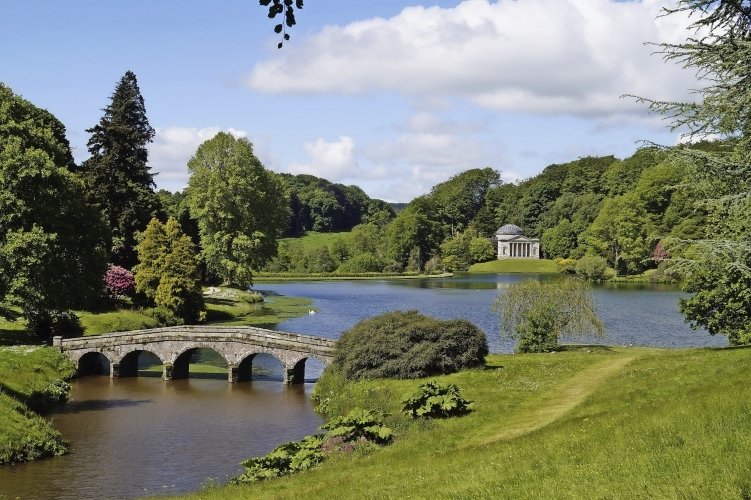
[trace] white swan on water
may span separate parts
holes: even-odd
[[[309,310],[308,314],[311,316],[315,315],[315,311],[313,310]]]

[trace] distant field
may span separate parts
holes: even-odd
[[[291,238],[285,238],[281,241],[296,242],[301,242],[305,250],[322,247],[323,246],[328,246],[336,240],[346,237],[349,233],[347,232],[329,233],[309,232],[304,235],[306,236]]]
[[[474,264],[469,268],[468,272],[473,273],[558,273],[556,265],[553,260],[539,259],[506,259],[504,260],[495,260],[483,263]]]

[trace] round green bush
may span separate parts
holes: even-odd
[[[439,320],[420,314],[416,310],[391,312],[362,321],[343,334],[337,342],[334,363],[349,380],[381,378],[411,379],[457,372],[461,370],[484,366],[485,357],[489,352],[485,333],[471,322],[464,320]]]
[[[358,273],[379,272],[382,270],[383,266],[373,254],[369,253],[364,253],[356,256],[349,260],[344,262],[338,269],[338,272],[343,273]]]
[[[599,256],[585,256],[578,260],[575,267],[576,274],[588,280],[596,281],[603,279],[607,267],[607,263],[605,259]]]

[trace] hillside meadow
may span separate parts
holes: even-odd
[[[476,499],[489,498],[620,498],[743,499],[751,497],[751,454],[751,388],[747,382],[751,350],[743,348],[667,350],[586,346],[552,354],[489,356],[486,370],[473,370],[436,378],[441,382],[458,384],[464,396],[474,401],[472,413],[451,420],[413,421],[399,412],[401,396],[415,388],[420,381],[377,380],[353,383],[326,374],[315,390],[331,414],[341,414],[356,406],[382,410],[391,414],[385,422],[397,431],[395,443],[365,456],[339,456],[306,473],[245,486],[219,487],[210,480],[200,492],[173,498],[223,500],[253,498],[285,499],[416,498]]]

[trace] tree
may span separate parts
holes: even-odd
[[[488,238],[481,238],[471,238],[469,245],[469,252],[472,263],[484,262],[492,260],[496,257],[496,250]]]
[[[152,142],[155,132],[148,122],[143,99],[134,74],[128,70],[116,87],[98,125],[86,130],[91,136],[87,145],[91,157],[81,165],[81,175],[89,191],[91,198],[102,210],[109,223],[112,239],[108,242],[112,261],[127,268],[132,267],[136,261],[134,250],[136,242],[135,233],[144,230],[152,217],[160,215],[161,209],[159,199],[154,191],[155,186],[148,162],[147,145]]]
[[[684,127],[689,130],[689,140],[704,139],[711,135],[721,137],[715,147],[676,147],[664,149],[669,158],[687,169],[688,181],[684,188],[707,214],[707,232],[704,240],[688,241],[668,241],[671,251],[689,247],[680,259],[673,258],[674,268],[685,275],[684,290],[696,295],[680,302],[681,311],[694,328],[706,327],[712,335],[718,333],[727,335],[731,343],[749,343],[751,327],[751,230],[748,223],[748,214],[751,207],[751,2],[747,0],[680,0],[674,9],[664,9],[664,15],[687,13],[695,19],[689,28],[692,32],[682,44],[660,44],[660,51],[666,62],[676,62],[695,70],[702,87],[694,91],[700,100],[690,103],[655,101],[643,98],[637,100],[648,103],[650,111],[664,115],[673,130]]]
[[[419,248],[422,261],[426,261],[437,249],[442,233],[441,226],[424,215],[409,208],[400,213],[386,229],[388,244],[388,258],[405,266],[408,262],[410,255],[414,248]]]
[[[170,217],[165,225],[153,218],[143,233],[143,239],[136,248],[140,262],[135,268],[136,292],[142,294],[157,307],[167,310],[178,319],[189,324],[203,319],[205,309],[194,245],[188,236],[183,233],[177,220]]]
[[[106,257],[104,250],[105,224],[99,211],[87,203],[83,183],[70,171],[75,168],[63,125],[50,113],[13,94],[11,90],[0,82],[0,316],[14,317],[11,307],[19,306],[28,321],[27,330],[44,337],[65,332],[60,329],[78,321],[74,316],[67,313],[67,309],[87,307],[101,296],[103,289],[102,278],[106,269]]]
[[[201,144],[187,165],[190,173],[188,199],[191,214],[198,222],[201,239],[202,255],[210,270],[223,278],[225,283],[236,283],[244,287],[252,284],[253,271],[260,269],[277,254],[277,241],[287,224],[289,216],[287,192],[281,178],[265,168],[254,154],[251,143],[245,138],[237,139],[227,133],[220,132],[213,138]]]
[[[570,220],[563,218],[555,227],[545,230],[542,236],[541,243],[544,254],[548,258],[568,258],[577,246],[578,237],[576,229]]]
[[[649,243],[651,222],[645,210],[632,193],[606,200],[599,214],[587,231],[586,241],[589,246],[606,258],[616,271],[637,272],[643,269],[652,252]]]
[[[497,297],[493,305],[493,310],[500,313],[500,330],[501,338],[518,339],[517,351],[522,352],[546,352],[558,348],[559,340],[566,337],[592,336],[603,337],[605,333],[604,327],[597,315],[596,304],[587,283],[583,280],[571,278],[558,281],[544,282],[528,279],[513,285]]]

